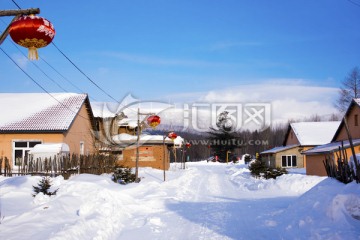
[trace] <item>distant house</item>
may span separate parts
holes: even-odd
[[[284,139],[283,146],[281,146],[261,152],[262,160],[267,164],[265,165],[273,167],[296,168],[307,168],[307,161],[306,157],[302,153],[302,152],[322,144],[329,143],[331,140],[340,123],[341,122],[337,121],[332,122],[300,122],[294,123],[290,123]]]
[[[110,153],[117,156],[117,164],[128,167],[135,167],[137,154],[137,131],[138,125],[137,112],[127,110],[126,115],[123,111],[127,109],[121,109],[121,111],[117,112],[116,104],[111,103],[91,102],[98,131],[96,144],[100,152],[105,154]],[[139,137],[139,167],[151,167],[159,169],[168,169],[170,166],[170,153],[174,146],[178,146],[182,144],[182,138],[178,137],[175,142],[161,135],[155,135],[141,134]],[[145,130],[143,120],[145,119],[143,114],[140,119],[140,125],[143,126],[143,131]],[[165,167],[164,164],[164,158],[165,160]]]
[[[3,112],[0,116],[0,158],[3,157],[10,159],[13,167],[19,164],[20,160],[24,159],[35,145],[45,143],[63,143],[68,145],[70,153],[79,154],[89,154],[95,151],[94,137],[93,133],[96,128],[89,100],[87,94],[67,93],[0,93],[0,108]]]
[[[336,162],[337,158],[339,154],[339,147],[343,146],[346,151],[348,158],[352,155],[348,138],[345,127],[345,123],[343,118],[340,124],[333,137],[330,143],[319,146],[307,151],[302,153],[306,156],[307,162],[306,174],[313,175],[326,176],[327,174],[323,162],[327,156],[328,157]],[[359,120],[360,112],[360,99],[353,99],[348,108],[344,116],[346,119],[349,129],[352,138],[356,153],[360,153],[360,118]]]

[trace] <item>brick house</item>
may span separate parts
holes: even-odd
[[[91,102],[98,131],[98,138],[96,142],[100,152],[105,153],[111,153],[117,155],[117,164],[128,167],[135,167],[136,160],[137,138],[137,129],[138,125],[137,118],[137,112],[126,109],[117,110],[117,105],[113,103]],[[153,135],[141,134],[139,140],[139,167],[151,167],[159,169],[169,169],[170,165],[170,154],[174,146],[181,145],[182,140],[179,136],[175,142],[161,135]],[[143,115],[139,122],[143,121],[144,116]],[[165,167],[163,163],[165,157]],[[126,114],[123,112],[127,110]]]
[[[283,145],[278,147],[261,152],[262,160],[267,164],[265,165],[273,167],[296,168],[307,168],[307,161],[306,156],[302,154],[302,152],[320,145],[325,144],[330,142],[332,138],[340,123],[338,120],[333,122],[300,122],[294,123],[290,123],[284,139]]]
[[[87,94],[67,93],[0,93],[0,108],[3,113],[0,117],[0,157],[6,158],[10,160],[13,168],[20,162],[18,160],[24,159],[35,145],[43,143],[64,143],[68,145],[71,153],[78,154],[87,154],[95,152],[95,138],[93,133],[96,128],[89,100]]]
[[[346,130],[345,125],[344,119],[346,119],[349,131],[353,140],[355,153],[360,153],[360,118],[359,120],[360,112],[360,99],[353,99],[348,108],[338,128],[335,132],[333,137],[330,143],[319,146],[307,151],[303,152],[307,159],[307,164],[306,173],[309,175],[327,176],[323,161],[328,157],[336,163],[337,157],[339,154],[339,147],[343,146],[345,150],[348,157],[350,157],[352,154]]]

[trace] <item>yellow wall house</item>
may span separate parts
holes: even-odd
[[[91,102],[92,107],[98,131],[96,144],[100,152],[105,154],[109,153],[114,154],[117,158],[117,164],[126,167],[135,167],[137,155],[137,134],[138,120],[137,111],[128,108],[124,108],[121,104],[98,102]],[[174,149],[182,147],[183,139],[179,136],[173,141],[167,137],[162,135],[153,135],[141,133],[139,137],[139,144],[138,167],[150,167],[160,169],[169,169],[170,165],[170,159],[171,153],[175,158]],[[141,123],[145,120],[145,116],[141,114],[139,121],[143,131],[146,129],[145,125]],[[147,112],[144,110],[140,112]]]
[[[340,125],[333,137],[331,143],[319,146],[310,150],[303,152],[307,159],[307,167],[306,171],[307,175],[327,176],[326,170],[323,162],[327,157],[333,160],[336,164],[339,153],[339,147],[343,146],[349,159],[352,155],[351,150],[346,131],[345,127],[344,120],[342,120]],[[360,99],[353,99],[348,108],[344,117],[346,118],[350,133],[353,140],[355,153],[360,153]]]
[[[293,123],[289,124],[288,130],[285,136],[283,146],[277,147],[261,152],[262,159],[268,166],[272,167],[295,168],[307,168],[307,161],[306,157],[301,153],[316,146],[328,143],[330,142],[340,123],[339,121],[334,121],[332,122],[301,122]]]
[[[0,108],[2,112],[0,116],[0,157],[9,158],[13,167],[19,163],[15,160],[23,159],[35,145],[43,143],[64,143],[68,145],[70,149],[70,153],[81,154],[89,154],[95,152],[93,131],[95,128],[95,124],[89,100],[87,94],[67,93],[0,93]]]

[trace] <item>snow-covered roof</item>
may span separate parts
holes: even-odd
[[[126,126],[133,129],[137,127],[138,123],[137,124],[137,120],[133,119],[125,118],[122,119],[118,121],[118,126]]]
[[[280,152],[296,147],[300,146],[298,145],[289,145],[287,146],[283,146],[275,147],[271,149],[261,152],[260,154],[272,154]]]
[[[111,102],[90,102],[94,117],[99,118],[108,118],[115,117],[116,113],[117,115],[117,110],[118,104]]]
[[[294,132],[300,144],[301,145],[306,146],[320,145],[325,144],[331,142],[334,135],[340,124],[340,121],[333,121],[329,122],[303,122],[291,123],[290,125]]]
[[[0,108],[3,112],[0,116],[0,131],[66,131],[70,126],[81,107],[87,97],[87,94],[67,93],[0,93]]]
[[[38,144],[33,147],[29,152],[31,154],[47,153],[51,153],[55,154],[65,152],[69,152],[70,150],[68,145],[64,143],[41,143],[43,144]]]
[[[360,104],[360,98],[355,98],[353,99],[359,106]]]
[[[131,145],[136,144],[137,138],[137,136],[124,133],[120,133],[122,134],[114,135],[112,138],[114,142],[120,145]],[[164,139],[164,135],[157,135],[141,134],[140,137],[139,143],[142,144],[158,144],[163,143]],[[181,146],[183,144],[184,140],[182,137],[178,136],[175,140],[171,140],[170,138],[166,137],[165,140],[165,144],[170,144],[179,145]]]
[[[360,98],[353,98],[351,102],[347,109],[345,115],[344,113],[344,117],[348,119],[349,117],[349,115],[352,110],[354,106],[360,107]],[[343,118],[339,126],[339,127],[335,133],[332,139],[332,141],[336,141],[337,140],[340,133],[344,127],[344,118]]]
[[[309,150],[303,152],[303,154],[308,155],[312,155],[325,154],[337,151],[340,149],[338,148],[342,146],[342,141],[336,141],[338,142],[333,142],[323,145],[315,147]],[[344,141],[343,140],[343,144],[344,148],[349,148],[350,146],[350,144],[348,140]],[[360,145],[360,139],[354,139],[353,142],[354,146],[356,146]]]
[[[118,126],[126,126],[132,128],[137,128],[137,123],[138,117],[140,121],[142,121],[151,114],[159,115],[166,110],[173,107],[173,106],[167,103],[157,102],[146,102],[133,98],[130,94],[120,102],[91,102],[92,110],[95,118],[112,118],[118,116],[123,116],[123,118],[118,118]],[[163,124],[165,121],[169,122],[173,121],[173,114],[169,115],[166,115],[162,121]],[[138,110],[141,114],[138,116]]]

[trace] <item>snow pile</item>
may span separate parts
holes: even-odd
[[[285,223],[282,227],[283,229],[281,236],[286,239],[291,238],[297,234],[301,235],[301,239],[359,239],[360,235],[360,184],[352,183],[345,185],[333,179],[326,179],[317,185],[302,196],[289,206],[286,210],[276,217],[277,221]]]
[[[273,191],[279,191],[284,194],[289,195],[298,195],[303,193],[307,191],[317,184],[326,178],[325,177],[309,176],[295,174],[286,174],[279,177],[275,179],[256,179],[251,176],[250,171],[245,165],[235,165],[229,168],[227,172],[230,176],[230,180],[236,185],[240,188],[245,191],[261,191],[265,193],[267,192],[271,195]]]
[[[53,190],[58,189],[57,195],[49,197],[39,194],[33,199],[32,195],[32,186],[36,186],[41,178],[28,176],[8,178],[0,177],[0,197],[2,219],[0,226],[0,239],[182,239],[358,239],[360,235],[360,185],[353,183],[345,185],[332,179],[293,173],[270,180],[252,178],[246,165],[213,163],[204,161],[196,163],[187,163],[187,169],[180,169],[180,165],[172,164],[171,170],[166,172],[166,182],[163,181],[163,171],[149,168],[140,168],[139,175],[142,179],[140,183],[122,185],[112,182],[109,174],[99,176],[84,174],[65,180],[61,177],[53,178]]]

